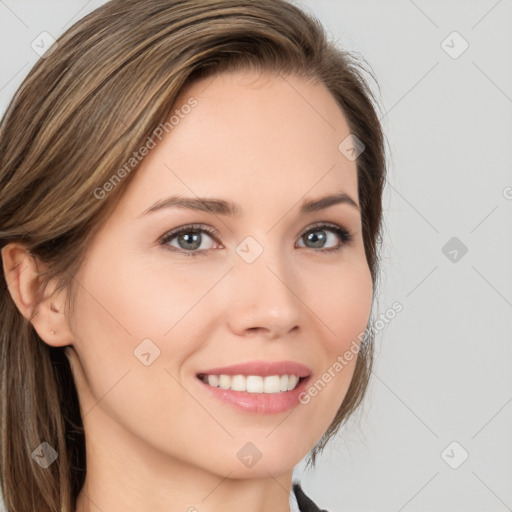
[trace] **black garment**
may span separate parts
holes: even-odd
[[[296,499],[299,508],[301,512],[328,512],[327,510],[319,508],[304,492],[301,487],[300,483],[294,482],[292,486]]]

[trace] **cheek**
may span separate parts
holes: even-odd
[[[320,324],[324,330],[321,374],[316,376],[316,380],[310,382],[303,403],[310,406],[323,413],[311,415],[318,431],[327,429],[346,395],[353,376],[358,356],[358,350],[370,317],[373,289],[370,270],[365,261],[359,260],[350,265],[339,266],[335,272],[331,270],[323,275],[317,275],[318,281],[327,283],[323,287],[310,294],[311,303],[315,305],[314,312],[321,320]]]
[[[76,277],[79,283],[72,328],[77,338],[77,348],[87,379],[87,383],[96,399],[103,396],[127,371],[131,372],[129,379],[151,379],[151,389],[163,389],[169,387],[170,377],[162,369],[168,367],[175,373],[200,344],[204,333],[209,329],[209,321],[205,314],[203,299],[222,274],[222,269],[214,272],[205,271],[205,266],[190,266],[170,265],[138,263],[142,258],[131,258],[113,252],[96,254]],[[144,366],[138,358],[142,353],[142,346],[145,354],[149,349],[151,359],[155,358],[150,366]],[[155,367],[160,371],[161,379],[156,379],[153,374]]]
[[[166,282],[166,275],[145,271],[135,272],[133,267],[116,267],[115,272],[91,265],[77,277],[81,285],[75,303],[75,315],[72,328],[77,337],[77,351],[81,363],[74,366],[74,372],[84,412],[101,421],[108,417],[116,419],[109,428],[118,428],[116,424],[126,426],[141,437],[164,443],[160,448],[166,448],[164,441],[174,428],[173,435],[179,438],[179,430],[185,430],[174,412],[197,406],[173,377],[179,378],[179,367],[196,348],[188,341],[193,341],[194,334],[190,329],[191,308],[200,299],[193,287],[180,280],[178,271]],[[137,356],[142,357],[141,345],[150,354],[151,364],[145,365]],[[158,414],[159,422],[149,421]],[[108,415],[101,415],[101,411],[106,411]]]
[[[325,328],[326,335],[325,340],[327,353],[333,358],[347,350],[355,339],[359,343],[358,336],[366,329],[370,317],[373,289],[370,271],[365,261],[357,260],[351,264],[338,266],[334,272],[332,268],[321,274],[317,274],[317,283],[324,283],[323,286],[316,286],[310,293],[313,312],[320,318]]]
[[[82,298],[76,309],[80,312],[80,318],[88,320],[80,327],[86,329],[94,338],[109,338],[109,344],[113,345],[129,336],[132,344],[147,337],[161,338],[169,334],[186,318],[194,315],[194,310],[221,275],[220,271],[211,271],[200,265],[163,265],[161,258],[154,265],[152,261],[140,263],[141,258],[130,258],[120,254],[107,261],[103,258],[95,258],[103,264],[94,264],[84,269],[78,279],[83,288]]]

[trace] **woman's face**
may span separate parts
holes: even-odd
[[[115,209],[89,247],[87,257],[78,275],[76,306],[71,324],[74,351],[68,350],[79,393],[86,432],[99,428],[106,444],[138,444],[168,463],[194,467],[232,478],[275,475],[291,470],[317,443],[333,419],[347,391],[356,362],[356,356],[339,370],[337,363],[368,324],[372,297],[372,282],[364,251],[360,211],[348,201],[300,211],[304,203],[343,193],[359,204],[356,164],[338,148],[350,134],[347,121],[324,85],[312,85],[297,77],[234,72],[198,82],[182,92],[175,106],[179,111],[168,134],[149,151]],[[265,365],[231,372],[254,376],[246,379],[220,377],[220,386],[249,384],[252,392],[216,390],[197,376],[215,369],[254,362],[265,363],[298,362],[309,376],[298,388],[304,393],[320,379],[317,395],[299,402],[297,390],[275,393],[260,393],[257,386],[287,385],[282,375],[300,373],[296,368],[284,366],[265,369]],[[153,208],[172,196],[191,200],[187,205]],[[209,210],[191,207],[199,198],[223,201]],[[237,214],[227,214],[224,202],[236,204]],[[168,233],[189,224],[182,234],[162,239]],[[336,231],[337,226],[351,233],[351,242]],[[267,374],[280,376],[278,380],[262,379]],[[331,368],[330,380],[321,376]],[[326,222],[330,227],[313,227]]]

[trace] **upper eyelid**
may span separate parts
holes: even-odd
[[[173,238],[182,232],[193,231],[197,231],[206,232],[208,235],[220,237],[219,231],[211,226],[200,224],[188,224],[170,230],[163,234],[160,239]]]

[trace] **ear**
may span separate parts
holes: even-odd
[[[50,298],[45,289],[41,291],[40,286],[43,279],[39,272],[47,266],[29,252],[25,246],[18,242],[12,242],[3,247],[1,251],[4,272],[10,294],[21,314],[31,322],[41,339],[51,346],[63,346],[70,345],[73,341],[73,333],[69,327],[67,319],[64,314],[64,309],[66,296],[62,291]],[[55,290],[56,283],[52,280],[47,284],[51,291]]]

